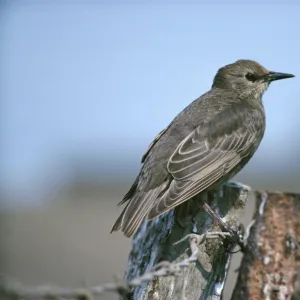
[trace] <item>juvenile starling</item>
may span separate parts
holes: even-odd
[[[142,158],[142,167],[139,174],[128,192],[119,204],[127,203],[124,209],[113,227],[111,232],[121,229],[126,236],[130,237],[137,229],[145,217],[152,219],[164,213],[199,194],[206,193],[209,189],[217,187],[227,181],[243,168],[256,151],[263,137],[265,130],[265,113],[262,101],[262,96],[272,81],[293,77],[294,75],[269,71],[255,61],[247,60],[240,60],[220,68],[215,76],[210,90],[195,100],[181,112],[175,118],[165,129],[160,132],[149,146]],[[213,216],[214,212],[204,203],[204,208]]]

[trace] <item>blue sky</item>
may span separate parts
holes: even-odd
[[[210,88],[213,76],[219,67],[241,58],[255,59],[270,70],[293,73],[299,77],[272,84],[264,98],[267,115],[267,131],[263,142],[252,164],[265,164],[266,168],[285,166],[292,170],[300,165],[297,147],[300,143],[299,130],[299,102],[300,46],[299,33],[300,23],[299,12],[300,6],[292,2],[260,1],[237,5],[235,1],[226,2],[231,4],[221,5],[214,1],[74,1],[25,1],[9,1],[1,7],[0,30],[0,85],[0,94],[3,104],[3,146],[1,167],[4,171],[1,181],[7,188],[17,190],[42,184],[51,174],[63,173],[64,158],[72,155],[97,157],[102,164],[116,166],[115,172],[128,162],[137,168],[142,153],[155,135],[169,123],[176,114],[193,100]]]

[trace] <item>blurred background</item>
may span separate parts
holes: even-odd
[[[148,0],[124,1],[116,0],[84,1],[48,0],[32,1],[0,0],[0,95],[2,104],[0,177],[1,197],[1,267],[0,272],[29,284],[52,283],[63,285],[97,284],[112,280],[114,275],[123,275],[131,242],[119,233],[109,234],[110,229],[121,210],[115,206],[127,191],[139,170],[141,156],[157,133],[165,127],[189,103],[210,88],[214,76],[219,67],[243,58],[256,60],[271,70],[296,74],[296,78],[273,83],[264,97],[267,119],[266,135],[258,151],[247,166],[235,179],[253,187],[294,192],[300,192],[300,155],[298,149],[300,142],[299,96],[300,52],[299,34],[300,22],[299,13],[300,5],[293,1],[251,1],[250,5],[237,1],[210,1]],[[251,218],[251,202],[245,217],[245,222]],[[117,299],[117,296],[105,295],[102,299]]]

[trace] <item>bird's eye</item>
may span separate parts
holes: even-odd
[[[246,73],[245,78],[246,76],[246,79],[252,82],[256,81],[256,76],[252,73]]]

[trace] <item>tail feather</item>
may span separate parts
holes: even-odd
[[[116,221],[111,230],[110,233],[114,233],[112,232],[117,231],[120,229],[121,229],[121,225],[122,223],[123,217],[129,204],[129,202],[124,209]]]
[[[141,223],[155,202],[155,201],[162,193],[168,185],[165,181],[165,183],[158,187],[147,192],[137,192],[130,200],[115,223],[111,231],[111,233],[120,229],[122,229],[123,233],[128,237],[130,237],[134,234]]]
[[[146,193],[143,193],[131,200],[127,209],[124,216],[124,221],[122,225],[122,230],[124,234],[128,237],[132,236],[135,232],[154,203],[159,193],[158,188],[155,189],[150,191]]]
[[[140,175],[138,175],[128,192],[127,192],[123,198],[118,204],[118,206],[122,205],[123,204],[129,200],[133,197],[137,190],[137,189],[139,178]]]

